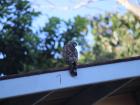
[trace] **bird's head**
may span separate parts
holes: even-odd
[[[75,41],[70,41],[69,44],[70,44],[74,47],[78,46],[77,45],[77,42]]]

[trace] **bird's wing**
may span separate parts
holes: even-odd
[[[74,53],[76,58],[78,58],[78,52],[76,48],[75,49]]]
[[[71,50],[70,52],[69,46],[65,45],[63,49],[62,55],[63,53],[63,58],[66,60],[68,60],[70,55],[71,55]]]

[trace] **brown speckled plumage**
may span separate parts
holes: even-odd
[[[78,53],[76,47],[77,46],[76,42],[72,41],[68,42],[64,47],[63,50],[63,57],[66,62],[70,67],[70,70],[72,74],[75,73],[77,74],[76,69],[76,67],[78,59]]]

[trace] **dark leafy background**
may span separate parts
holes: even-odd
[[[34,32],[32,27],[32,23],[34,18],[39,18],[41,12],[36,12],[31,6],[30,2],[25,0],[0,0],[0,55],[2,56],[0,59],[0,72],[6,75],[44,70],[48,70],[50,68],[64,67],[66,65],[62,58],[61,53],[63,47],[65,43],[66,43],[70,40],[76,40],[80,48],[79,64],[82,64],[94,62],[99,62],[111,60],[120,58],[124,58],[134,56],[138,56],[140,53],[140,22],[137,17],[136,17],[130,13],[126,13],[122,15],[118,13],[110,14],[112,13],[107,13],[104,15],[100,15],[96,17],[92,17],[92,19],[88,19],[85,17],[77,16],[72,20],[68,20],[66,21],[58,17],[52,17],[45,21],[45,26],[38,31],[40,32]],[[89,43],[86,38],[89,33],[93,35],[93,42]],[[42,34],[46,37],[42,39],[38,36]]]

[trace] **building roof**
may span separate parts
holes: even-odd
[[[78,72],[78,76],[76,77],[71,77],[68,71],[68,68],[53,71],[49,72],[39,72],[20,75],[15,75],[3,77],[0,78],[0,104],[5,105],[9,103],[7,102],[12,102],[8,105],[20,105],[28,105],[26,104],[31,105],[45,105],[47,102],[47,105],[62,105],[62,103],[67,103],[66,105],[76,105],[80,103],[81,105],[85,105],[84,103],[85,101],[87,105],[89,105],[94,102],[91,99],[96,96],[95,101],[102,98],[113,94],[117,91],[125,87],[133,81],[137,81],[139,80],[135,79],[140,77],[140,65],[140,57],[131,57],[133,58],[122,59],[111,61],[95,64],[79,65],[77,70]],[[82,98],[87,97],[85,100]],[[111,84],[113,86],[111,86],[107,84]],[[74,102],[77,102],[77,104],[74,104]],[[98,93],[96,92],[100,92],[100,94]]]
[[[36,72],[24,73],[20,74],[16,74],[5,76],[0,77],[0,80],[11,79],[12,78],[16,78],[30,76],[42,74],[54,72],[62,71],[66,71],[70,68],[66,67],[64,68],[54,68],[46,70],[42,70],[40,72],[39,70]],[[108,61],[103,61],[96,63],[93,62],[93,63],[78,65],[77,69],[78,67],[79,69],[82,68],[90,67],[104,65],[118,63],[132,61],[136,60],[140,60],[140,56],[134,56],[136,57],[132,57],[121,59],[116,59]]]

